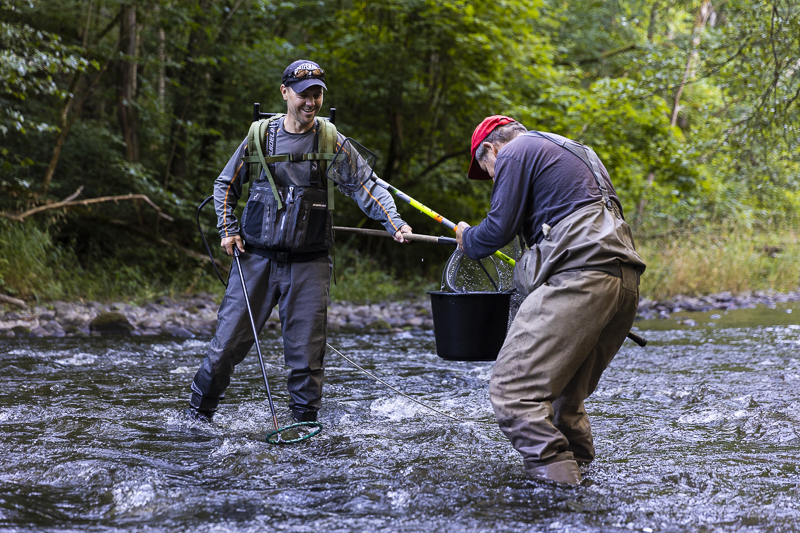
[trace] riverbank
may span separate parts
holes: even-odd
[[[29,337],[65,337],[99,335],[123,335],[146,336],[167,335],[182,338],[212,336],[216,328],[218,305],[210,294],[200,294],[191,298],[176,300],[166,297],[161,297],[143,306],[120,302],[108,304],[97,302],[69,302],[57,301],[28,308],[0,307],[0,338]],[[415,329],[433,329],[429,299],[421,299],[368,305],[359,305],[347,303],[332,303],[328,310],[328,330],[400,331]],[[277,307],[267,321],[265,331],[281,331]]]
[[[0,338],[31,337],[65,337],[99,335],[170,336],[181,338],[211,337],[216,329],[218,305],[210,294],[198,294],[191,298],[176,300],[164,296],[142,306],[129,303],[71,302],[58,301],[27,308],[0,307]],[[433,328],[430,299],[417,299],[366,305],[361,305],[344,302],[333,302],[328,309],[328,327],[330,331],[377,331],[394,332]],[[753,308],[760,304],[771,308],[780,303],[800,301],[800,290],[783,293],[768,291],[744,292],[736,295],[726,292],[700,297],[679,296],[662,300],[640,299],[637,319],[647,320],[656,318],[669,319],[673,313]],[[268,320],[264,330],[278,332],[281,328],[277,307]]]
[[[754,308],[758,305],[763,305],[767,307],[775,307],[778,303],[796,302],[800,301],[800,290],[781,293],[774,291],[747,291],[734,295],[729,292],[725,292],[699,297],[676,296],[672,298],[659,300],[653,300],[645,298],[640,299],[637,315],[637,319],[647,320],[657,318],[668,319],[673,314],[685,311],[692,312],[705,312],[714,310],[727,311],[737,309],[747,309]]]

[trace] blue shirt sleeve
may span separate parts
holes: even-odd
[[[463,244],[466,255],[472,259],[480,259],[489,256],[510,242],[522,229],[527,201],[530,193],[531,181],[530,176],[525,175],[524,165],[517,159],[503,154],[501,149],[495,164],[495,181],[492,193],[490,210],[486,218],[478,225],[466,229],[463,234]]]

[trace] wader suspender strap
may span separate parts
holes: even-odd
[[[554,143],[571,152],[585,163],[592,173],[596,181],[602,196],[605,205],[609,210],[613,210],[613,208],[607,188],[603,182],[603,177],[598,166],[599,158],[591,148],[576,142],[572,141],[563,144],[554,138],[543,132],[535,131],[530,132],[536,134]],[[585,155],[569,144],[573,143],[583,148]]]

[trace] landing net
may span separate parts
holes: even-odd
[[[334,158],[328,166],[327,178],[335,182],[343,193],[351,196],[373,177],[373,169],[377,159],[376,155],[359,143],[350,138],[346,138],[336,152]]]
[[[322,429],[322,424],[318,422],[298,422],[271,432],[267,434],[265,438],[268,443],[276,445],[292,444],[306,440],[318,434]]]
[[[505,292],[514,291],[511,298],[508,326],[510,326],[524,298],[516,290],[514,279],[514,267],[492,256],[479,260],[473,260],[466,256],[459,247],[453,253],[448,260],[443,271],[441,289],[457,293],[484,292]],[[500,251],[513,258],[519,259],[522,253],[522,249],[517,239],[515,239]]]

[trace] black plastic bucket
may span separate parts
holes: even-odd
[[[446,360],[461,361],[492,361],[496,359],[506,337],[510,306],[511,292],[470,292],[464,293],[442,292],[430,292],[436,346],[438,356]]]

